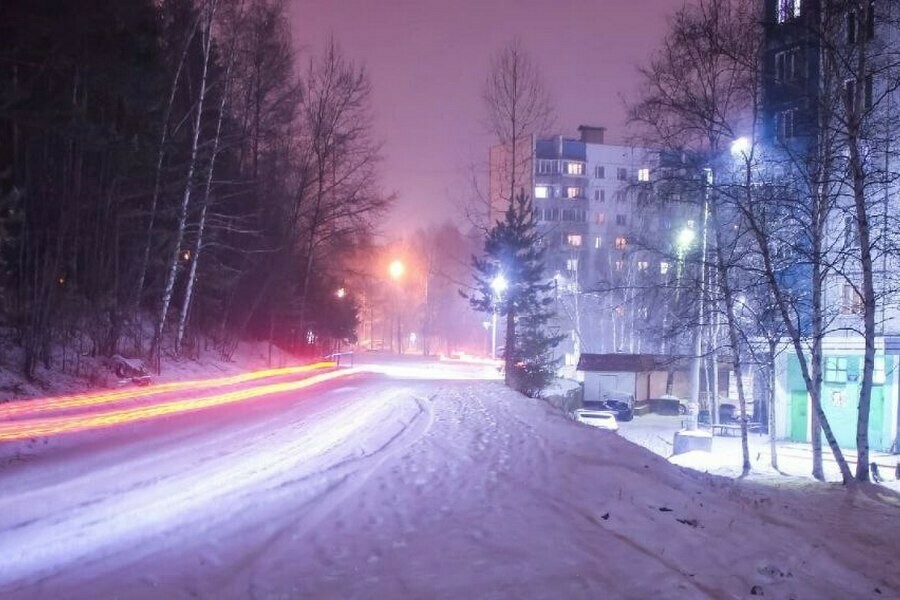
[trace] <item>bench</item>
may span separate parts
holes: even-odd
[[[740,435],[741,429],[741,425],[731,424],[715,424],[710,426],[712,431],[713,435],[726,436],[736,435]]]

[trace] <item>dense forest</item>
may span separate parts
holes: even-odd
[[[269,339],[295,352],[319,352],[338,340],[350,338],[360,318],[352,288],[336,302],[334,293],[352,273],[354,262],[372,243],[371,233],[392,199],[378,188],[379,145],[371,133],[370,83],[364,68],[344,55],[336,43],[298,57],[287,20],[285,2],[277,0],[4,0],[0,5],[0,247],[0,343],[18,349],[15,368],[31,377],[37,366],[67,370],[66,356],[138,355],[159,366],[161,357],[193,354],[201,343],[214,346],[227,358],[241,338]]]

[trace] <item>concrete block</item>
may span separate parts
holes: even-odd
[[[697,450],[709,452],[712,450],[712,435],[710,432],[701,430],[683,430],[674,433],[673,454],[677,455]]]

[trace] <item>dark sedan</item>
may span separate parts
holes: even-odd
[[[633,420],[633,410],[629,403],[623,401],[606,399],[602,401],[592,401],[584,402],[584,408],[593,410],[606,411],[614,413],[617,421],[621,422],[625,422]]]

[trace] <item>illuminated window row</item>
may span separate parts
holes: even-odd
[[[555,187],[544,185],[539,185],[535,187],[534,196],[537,199],[544,199],[560,197],[559,193]],[[571,199],[584,198],[584,191],[582,187],[574,186],[567,186],[562,189],[562,197]]]

